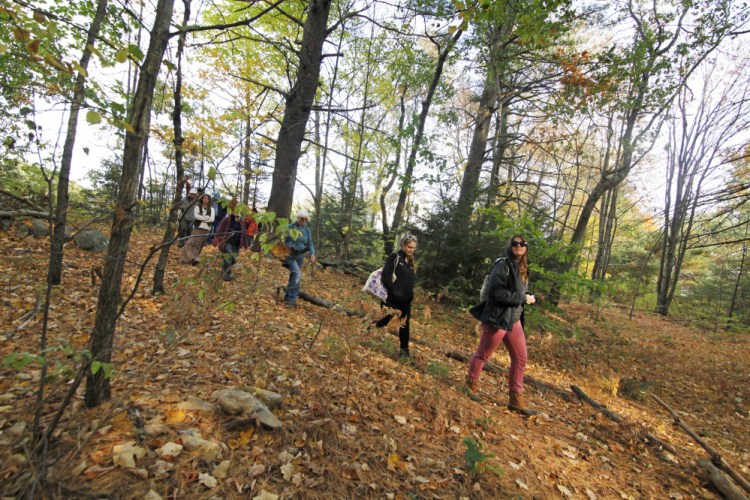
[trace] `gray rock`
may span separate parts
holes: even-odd
[[[183,410],[204,411],[208,411],[212,412],[216,410],[216,409],[213,405],[198,398],[194,396],[189,396],[186,400],[178,404],[176,408]]]
[[[20,238],[24,238],[28,237],[31,233],[31,230],[29,226],[24,223],[23,223],[16,225],[16,229],[15,232],[16,236]]]
[[[5,218],[0,218],[0,230],[6,232],[9,230],[12,224],[12,220],[11,218],[3,217]]]
[[[81,249],[96,252],[102,252],[106,250],[109,244],[108,239],[100,231],[92,229],[84,230],[78,233],[74,238],[75,242]]]
[[[282,428],[282,422],[258,399],[247,392],[235,389],[227,389],[216,392],[218,406],[226,413],[232,415],[240,414],[257,419],[265,428],[272,430],[277,430]]]
[[[268,408],[272,410],[280,406],[283,401],[283,396],[276,392],[252,386],[239,387],[239,389],[243,390],[262,401]]]
[[[40,219],[33,219],[31,222],[31,232],[34,238],[38,239],[49,236],[49,227],[47,221]]]
[[[212,462],[220,456],[222,451],[222,445],[216,442],[204,439],[200,436],[200,432],[195,429],[188,429],[182,432],[181,440],[185,449],[189,451],[195,451],[200,457],[209,462]]]

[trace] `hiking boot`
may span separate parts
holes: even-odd
[[[538,415],[540,412],[528,408],[524,399],[521,393],[511,391],[509,394],[509,403],[507,407],[508,410],[516,412],[524,416],[529,416]]]
[[[470,400],[480,403],[484,400],[477,394],[478,390],[478,380],[472,380],[467,377],[465,384],[461,388],[461,392],[467,396]]]
[[[296,302],[290,301],[285,301],[285,303],[284,303],[286,307],[291,309],[295,309],[298,307]]]

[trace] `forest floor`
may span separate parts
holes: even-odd
[[[673,319],[637,313],[631,321],[623,310],[565,303],[554,314],[537,309],[527,322],[529,359],[525,396],[541,415],[525,419],[507,410],[506,352],[501,346],[493,361],[503,372],[482,374],[480,393],[485,403],[472,402],[458,390],[467,371],[466,363],[446,356],[448,352],[470,357],[477,344],[476,323],[466,312],[417,296],[412,326],[413,358],[407,363],[396,360],[397,338],[386,331],[369,329],[369,320],[380,313],[374,301],[360,293],[361,280],[332,269],[304,267],[302,290],[350,309],[369,313],[369,318],[352,317],[305,302],[293,311],[278,303],[277,289],[286,284],[287,274],[278,262],[247,252],[241,254],[234,282],[220,281],[217,250],[206,247],[201,266],[180,266],[173,248],[167,276],[167,295],[150,296],[150,272],[116,328],[111,402],[86,410],[80,388],[53,434],[47,454],[51,464],[43,487],[49,497],[174,498],[511,498],[720,498],[720,494],[696,468],[696,459],[707,453],[673,423],[671,417],[646,394],[658,395],[735,469],[750,478],[750,335],[701,330]],[[18,332],[24,313],[33,309],[46,281],[49,242],[0,233],[0,356],[38,350],[42,314]],[[0,369],[0,495],[13,497],[32,480],[27,456],[40,371],[34,362],[18,372],[8,365]],[[84,349],[93,326],[98,287],[91,284],[91,268],[102,260],[67,244],[63,286],[54,288],[49,320],[49,345]],[[217,390],[250,385],[283,394],[283,404],[274,411],[284,429],[272,432],[257,425],[227,426],[238,419],[199,402],[213,403]],[[146,231],[133,234],[123,290],[134,285],[139,264],[160,235]],[[69,386],[69,378],[50,384],[41,422],[47,426]],[[574,384],[622,418],[619,425],[574,395]],[[48,356],[53,367],[74,362],[60,349]],[[199,436],[211,444],[188,450],[189,436]],[[465,437],[474,439],[483,454],[470,452]],[[648,434],[667,443],[672,452],[648,439]]]

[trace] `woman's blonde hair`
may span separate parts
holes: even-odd
[[[407,234],[400,239],[400,249],[404,250],[403,249],[408,243],[413,242],[417,243],[417,237],[411,234]],[[416,272],[416,266],[413,255],[409,256],[407,254],[407,260],[413,267]]]

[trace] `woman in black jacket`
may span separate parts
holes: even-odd
[[[400,240],[400,250],[392,254],[387,258],[383,268],[382,277],[383,284],[387,291],[387,296],[384,306],[400,310],[400,326],[399,331],[400,351],[399,358],[410,358],[409,348],[411,304],[414,296],[415,266],[413,254],[417,246],[417,238],[412,235],[407,235]],[[393,319],[393,314],[382,317],[376,324],[377,328],[385,326]]]
[[[475,401],[482,401],[477,395],[477,385],[483,366],[493,354],[501,341],[505,344],[511,359],[509,374],[509,400],[508,409],[526,415],[532,415],[538,412],[528,409],[522,396],[524,372],[527,360],[527,348],[522,323],[523,305],[536,303],[534,296],[528,293],[528,264],[527,260],[528,244],[523,236],[515,235],[508,241],[505,257],[497,259],[489,278],[489,292],[487,301],[481,303],[470,310],[471,314],[482,322],[482,333],[479,346],[470,363],[465,388],[468,396]]]

